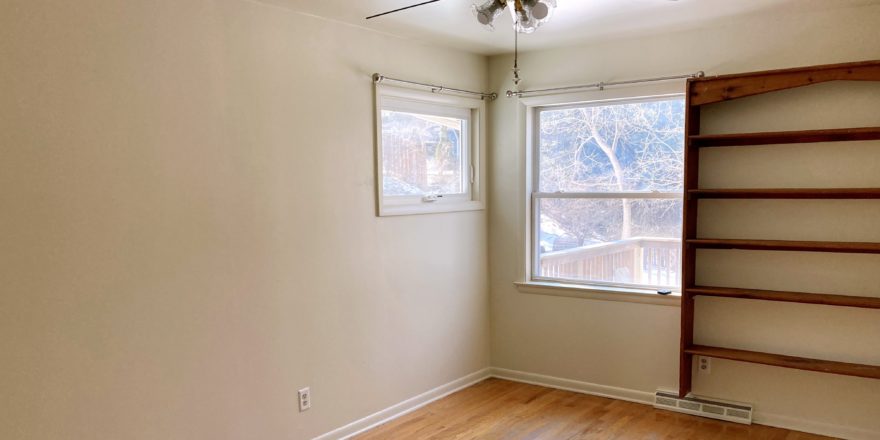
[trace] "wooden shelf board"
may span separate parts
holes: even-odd
[[[696,248],[713,249],[733,249],[790,251],[825,252],[850,253],[868,253],[873,254],[880,253],[880,243],[870,242],[840,242],[818,241],[794,241],[772,240],[728,239],[687,239],[687,244]]]
[[[824,305],[880,309],[880,297],[866,297],[839,295],[763,290],[719,287],[703,286],[697,286],[685,289],[687,292],[693,295],[760,300]]]
[[[760,189],[693,189],[687,191],[689,196],[704,199],[710,198],[719,199],[880,199],[880,188],[790,188],[786,189],[778,188],[764,188]]]
[[[695,147],[751,146],[756,145],[787,144],[806,143],[852,141],[876,140],[880,138],[880,127],[863,127],[859,128],[829,129],[775,132],[744,133],[713,135],[696,135],[688,137],[690,145]]]
[[[868,61],[776,70],[700,78],[688,79],[688,105],[691,107],[731,100],[771,92],[812,85],[829,81],[880,81],[880,60]]]
[[[686,353],[693,355],[703,356],[790,368],[836,374],[869,378],[880,379],[880,366],[839,362],[767,353],[698,345],[692,345],[685,349]]]

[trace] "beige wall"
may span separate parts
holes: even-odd
[[[370,74],[375,72],[481,90],[487,85],[487,58],[419,44],[249,1],[8,0],[0,13],[0,386],[0,439],[308,439],[489,365],[486,211],[388,218],[374,216],[373,101]],[[298,414],[296,389],[311,385],[314,408]]]
[[[491,278],[492,365],[645,391],[677,384],[678,308],[520,294],[510,284],[521,276],[521,151],[517,151],[515,101],[502,98],[491,106],[490,236],[485,212],[382,218],[374,217],[371,73],[375,71],[465,88],[507,90],[510,57],[485,58],[415,43],[245,0],[157,1],[149,2],[10,0],[0,18],[0,307],[0,436],[5,439],[310,438],[489,365],[489,306],[485,291]],[[880,57],[880,7],[811,15],[752,18],[686,33],[524,55],[526,88],[704,70],[720,73]],[[759,304],[733,306],[700,300],[700,340],[877,363],[877,321],[873,312]],[[716,361],[711,376],[696,380],[697,393],[755,402],[760,413],[852,427],[857,432],[880,431],[876,416],[879,382]],[[833,268],[853,271],[835,280],[821,259],[808,259],[806,272],[780,254],[760,265],[708,253],[701,275],[708,282],[780,283],[776,287],[822,291],[839,287],[853,294],[876,295],[878,261],[839,256]],[[730,161],[760,169],[773,160],[794,160],[802,167],[833,160],[838,168],[822,182],[879,186],[877,156],[858,156],[873,145],[834,148],[855,153],[843,159],[818,148],[803,156],[782,149],[766,157],[706,155],[712,183],[740,182],[744,173],[716,165]],[[793,238],[879,239],[875,225],[855,217],[842,221],[819,202],[763,207],[762,214],[815,218],[805,229],[778,229]],[[730,224],[730,206],[705,209],[702,233],[758,234],[770,221]],[[837,118],[851,101],[863,108],[876,105],[877,90],[829,87],[822,97]],[[295,389],[312,386],[314,407],[302,415],[296,411]],[[825,113],[806,107],[804,112],[778,123],[823,123]],[[842,212],[859,212],[867,202],[835,202]],[[797,183],[781,173],[766,183]],[[735,264],[750,275],[742,277],[727,269]],[[769,329],[760,323],[787,316]],[[738,340],[729,337],[735,325],[743,332]],[[781,267],[786,277],[765,270]],[[487,268],[487,240],[493,263]]]
[[[545,296],[517,292],[512,283],[522,278],[524,203],[520,192],[524,159],[514,124],[522,125],[515,100],[502,98],[491,105],[490,196],[490,279],[492,303],[492,366],[642,391],[677,387],[679,311],[676,307]],[[706,71],[715,74],[880,58],[880,4],[870,6],[795,16],[782,12],[742,18],[683,33],[523,54],[520,61],[525,89]],[[710,376],[696,376],[694,391],[702,395],[754,403],[759,421],[863,438],[880,438],[880,381],[714,360]],[[697,342],[880,365],[880,320],[877,311],[772,303],[698,299]],[[708,151],[703,158],[703,186],[880,186],[880,142]],[[778,201],[736,202],[720,201],[701,204],[700,233],[704,236],[832,240],[880,240],[880,205],[871,201]],[[880,256],[700,251],[698,282],[743,287],[757,287],[878,296]],[[880,125],[880,88],[875,84],[835,84],[715,106],[704,113],[705,132]],[[510,55],[490,59],[490,77],[495,91],[510,89]]]

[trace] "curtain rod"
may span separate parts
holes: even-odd
[[[486,99],[493,100],[497,98],[497,93],[490,93],[470,91],[466,90],[442,86],[425,83],[411,81],[393,78],[378,73],[374,73],[372,77],[375,84],[378,84],[382,82],[387,81],[409,84],[424,87],[430,88],[432,93],[436,93],[449,92],[479,96],[482,99]]]
[[[610,86],[624,85],[651,82],[665,81],[677,79],[700,78],[706,76],[702,70],[692,74],[671,76],[660,77],[632,80],[607,82],[554,88],[519,91],[514,91],[508,90],[506,93],[507,97],[523,97],[524,95],[547,94],[551,94],[559,92],[577,90],[596,88],[603,91],[605,87]]]

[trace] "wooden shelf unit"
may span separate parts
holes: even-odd
[[[693,355],[703,356],[820,372],[880,379],[880,366],[856,364],[694,344],[694,325],[695,297],[701,296],[880,309],[880,298],[707,286],[695,285],[696,249],[731,249],[879,254],[880,243],[735,239],[701,238],[697,236],[697,226],[699,199],[880,199],[880,188],[803,188],[711,189],[699,188],[699,156],[701,148],[876,140],[880,139],[880,127],[872,127],[711,135],[700,134],[701,106],[767,93],[832,81],[880,81],[880,60],[872,61],[817,66],[689,79],[687,84],[685,130],[686,139],[684,180],[686,197],[684,203],[680,369],[679,395],[683,397],[691,391]]]

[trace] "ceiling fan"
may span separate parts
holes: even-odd
[[[549,20],[556,5],[556,0],[475,0],[471,8],[478,22],[490,30],[494,30],[494,22],[503,12],[509,6],[515,29],[518,33],[531,33]],[[441,0],[430,0],[366,17],[367,20],[437,2]]]

